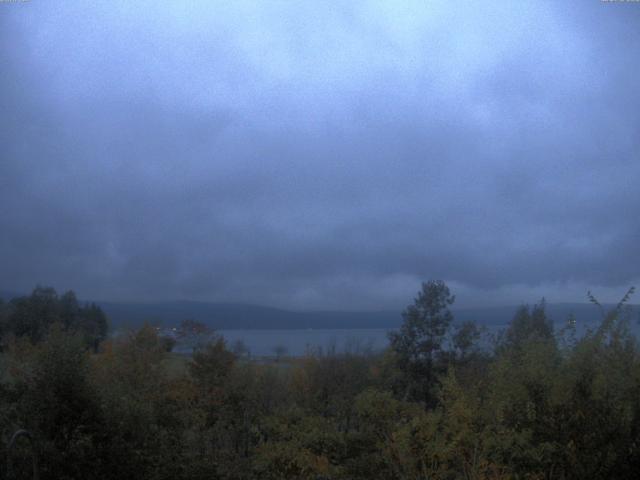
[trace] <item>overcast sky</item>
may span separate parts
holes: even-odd
[[[0,290],[27,291],[38,283],[76,291],[81,298],[120,300],[184,299],[247,302],[299,309],[397,309],[410,302],[424,279],[446,279],[462,305],[530,303],[545,295],[549,301],[584,301],[587,288],[604,300],[617,300],[640,276],[640,3],[595,1],[434,1],[394,2],[323,1],[315,2],[109,1],[99,2],[32,0],[0,4]]]

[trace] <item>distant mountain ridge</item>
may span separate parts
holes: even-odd
[[[390,329],[398,328],[402,322],[401,311],[375,311],[371,312],[353,311],[316,311],[302,312],[255,305],[227,303],[214,303],[182,301],[152,303],[129,303],[97,302],[103,309],[109,318],[113,327],[136,326],[149,322],[164,325],[175,325],[185,319],[197,320],[215,329],[345,329],[377,328]],[[495,326],[508,324],[517,310],[517,305],[506,306],[452,309],[455,322],[474,321],[480,325]],[[547,305],[547,313],[556,325],[564,323],[573,313],[578,323],[593,323],[601,319],[601,313],[597,307],[588,303],[559,303]],[[633,320],[638,319],[639,306],[630,304]],[[605,309],[613,308],[614,305],[604,305]]]
[[[337,311],[315,312],[299,312],[271,307],[246,304],[193,302],[189,301],[176,301],[172,302],[144,303],[125,303],[97,302],[107,315],[114,327],[123,326],[136,326],[145,322],[158,323],[164,325],[174,325],[185,319],[197,320],[215,329],[292,329],[389,328],[400,323],[401,319],[399,312],[343,312]]]
[[[186,319],[197,320],[216,330],[227,329],[265,329],[396,329],[402,324],[401,311],[295,311],[266,306],[236,303],[219,303],[187,301],[141,302],[110,302],[96,301],[108,316],[112,328],[137,327],[147,322],[168,326],[173,326]],[[507,325],[513,317],[518,305],[469,308],[452,308],[455,322],[474,321],[480,325],[493,326]],[[597,322],[601,317],[601,313],[597,307],[589,303],[556,303],[547,305],[547,313],[556,325],[563,324],[572,313],[579,324]],[[633,323],[640,322],[640,305],[630,305]],[[5,301],[20,295],[13,292],[0,291],[0,297]],[[606,310],[615,307],[611,304],[604,304]]]

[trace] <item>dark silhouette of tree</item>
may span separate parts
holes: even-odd
[[[546,303],[543,297],[540,303],[535,305],[530,310],[529,306],[524,305],[518,308],[506,332],[502,343],[499,349],[506,350],[519,350],[525,343],[533,341],[554,341],[554,335],[553,324],[546,314]]]
[[[239,339],[234,342],[232,349],[233,353],[239,358],[243,358],[247,357],[247,358],[251,356],[251,353],[249,349],[243,340]]]
[[[398,366],[403,375],[403,398],[416,400],[424,402],[428,406],[432,406],[435,401],[435,395],[434,388],[437,382],[437,377],[446,370],[446,363],[443,352],[443,343],[449,331],[453,317],[448,307],[455,302],[455,297],[444,282],[440,280],[433,280],[422,284],[421,290],[412,305],[408,306],[403,313],[404,322],[398,332],[390,332],[389,337],[391,348],[396,356]]]
[[[462,324],[457,326],[452,337],[452,345],[458,360],[464,360],[472,353],[473,353],[481,336],[481,331],[478,327],[475,322],[467,321]]]
[[[17,337],[26,337],[33,343],[37,343],[43,340],[54,324],[60,324],[63,330],[72,333],[77,333],[83,338],[86,345],[96,351],[99,345],[108,335],[108,319],[100,307],[94,304],[81,305],[73,291],[69,291],[59,296],[53,288],[37,286],[29,296],[17,297],[12,299],[7,307],[3,309],[4,313],[0,312],[0,335],[11,333]]]
[[[36,442],[41,480],[138,478],[142,480],[234,479],[303,479],[370,480],[434,478],[500,479],[515,478],[559,480],[636,478],[640,463],[640,348],[623,309],[633,292],[632,288],[611,312],[604,313],[601,324],[568,342],[557,342],[543,304],[518,308],[499,348],[492,352],[476,346],[480,331],[471,322],[455,326],[449,308],[454,299],[444,282],[425,282],[413,304],[406,308],[402,328],[390,335],[391,347],[381,354],[352,349],[338,354],[334,348],[315,350],[300,358],[288,358],[279,363],[237,360],[220,336],[196,348],[192,359],[168,352],[156,328],[149,325],[104,341],[98,353],[87,347],[86,334],[90,306],[81,306],[71,292],[58,297],[45,289],[6,305],[2,324],[13,328],[26,318],[23,337],[8,334],[0,358],[0,459],[9,459],[17,478],[28,478],[32,471],[23,445],[10,450],[11,433],[27,428]],[[30,333],[47,330],[43,337],[33,343]],[[39,312],[45,320],[33,325],[32,313]],[[0,478],[6,478],[6,462],[0,462]]]
[[[273,351],[275,355],[276,359],[277,363],[278,362],[286,355],[288,351],[285,345],[277,345],[273,347]]]

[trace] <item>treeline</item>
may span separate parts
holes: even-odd
[[[6,306],[0,298],[0,338],[6,342],[15,337],[27,339],[33,344],[38,343],[46,337],[53,325],[57,325],[66,332],[80,335],[87,346],[97,350],[100,343],[106,338],[108,331],[107,319],[102,309],[93,303],[81,305],[73,291],[69,291],[60,296],[53,288],[36,287],[29,296],[15,297]]]
[[[424,283],[413,304],[404,311],[402,329],[390,334],[390,346],[382,355],[359,350],[312,352],[302,358],[270,365],[238,359],[221,337],[196,351],[189,360],[168,353],[155,329],[149,326],[115,339],[103,339],[96,353],[83,328],[70,328],[59,315],[37,336],[6,327],[17,306],[3,307],[3,329],[0,380],[0,448],[4,448],[13,430],[26,427],[36,439],[41,479],[560,479],[633,479],[640,469],[640,349],[628,329],[623,300],[612,312],[604,312],[601,326],[577,338],[572,318],[564,329],[555,333],[543,304],[518,309],[508,329],[488,347],[479,348],[482,333],[472,324],[455,325],[449,307],[455,299],[442,281]],[[29,478],[29,449],[24,445],[10,456],[15,472]]]

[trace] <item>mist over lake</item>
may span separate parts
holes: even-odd
[[[252,356],[274,356],[276,347],[284,347],[286,355],[301,356],[308,352],[320,348],[327,351],[333,348],[338,352],[349,350],[356,352],[363,352],[370,351],[377,352],[385,348],[388,343],[386,329],[331,329],[327,330],[315,329],[307,329],[303,330],[221,330],[217,332],[224,337],[230,349],[236,342],[243,341]],[[173,350],[178,353],[190,354],[195,344],[199,343],[199,339],[185,342],[179,342]]]
[[[361,329],[310,329],[244,330],[223,329],[215,332],[223,337],[230,349],[239,341],[243,342],[251,356],[276,356],[276,347],[283,347],[286,356],[302,356],[308,353],[329,352],[342,353],[346,352],[357,353],[378,353],[389,346],[388,333],[391,329],[379,328]],[[508,323],[501,325],[489,325],[484,327],[484,334],[481,341],[483,348],[490,348],[495,338],[508,327]],[[206,343],[209,337],[205,336],[178,342],[172,351],[190,356],[194,347],[201,343]],[[580,338],[590,329],[596,329],[601,322],[595,320],[591,320],[586,322],[576,323],[575,328],[576,338]],[[558,321],[553,323],[555,332],[559,334],[563,328],[567,328],[567,321]],[[637,336],[640,332],[640,326],[637,320],[629,322],[629,328]]]

